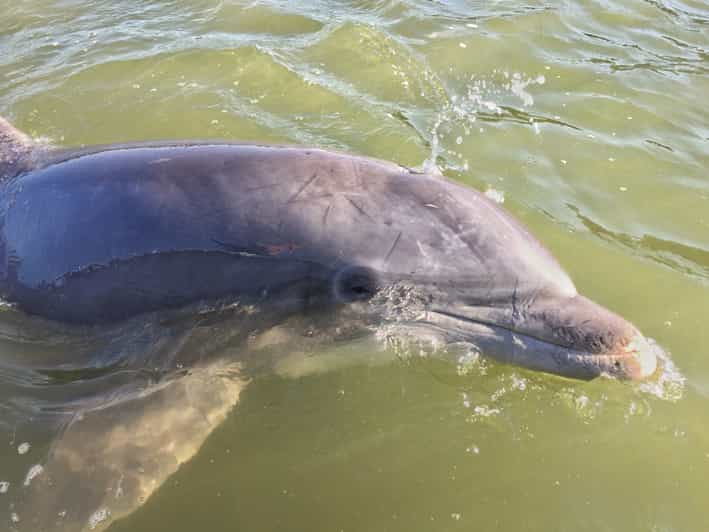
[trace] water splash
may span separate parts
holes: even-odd
[[[534,97],[528,89],[532,86],[546,84],[545,75],[532,75],[504,70],[494,70],[488,75],[473,75],[464,82],[461,94],[447,94],[444,102],[436,114],[430,132],[430,156],[421,164],[421,169],[427,172],[440,173],[444,170],[467,171],[470,165],[468,160],[453,147],[463,146],[467,138],[475,133],[484,134],[486,129],[480,122],[497,122],[514,116],[514,122],[519,123],[522,112],[515,109],[520,106],[524,108],[534,106]],[[528,123],[538,135],[540,131],[539,123],[532,117],[528,117]]]
[[[23,485],[28,487],[34,479],[38,476],[43,473],[44,467],[40,464],[34,464],[28,471],[25,478]]]
[[[94,530],[101,523],[107,520],[110,515],[110,511],[106,508],[101,508],[96,511],[90,516],[89,521],[89,526],[90,530]]]
[[[488,370],[486,360],[476,349],[470,346],[465,353],[459,356],[457,362],[456,371],[459,376],[463,376],[476,375],[481,376],[486,375]]]
[[[656,378],[639,384],[638,389],[643,392],[654,396],[660,399],[673,402],[679,401],[683,397],[686,386],[686,379],[681,373],[667,352],[658,346],[656,342],[652,339],[648,339],[649,342],[659,360],[660,371]]]
[[[484,193],[487,197],[499,204],[504,203],[505,199],[504,192],[493,188],[489,186]]]

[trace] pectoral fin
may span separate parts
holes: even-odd
[[[238,366],[219,364],[192,370],[188,375],[176,379],[148,393],[98,409],[78,414],[52,446],[40,473],[24,488],[25,492],[16,510],[18,530],[67,531],[103,530],[113,521],[135,510],[184,463],[194,456],[211,432],[221,423],[238,400],[246,381],[239,378]]]

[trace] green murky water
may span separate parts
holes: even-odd
[[[314,144],[392,160],[411,166],[436,164],[444,173],[498,198],[552,250],[585,294],[630,319],[669,351],[672,360],[661,382],[641,387],[604,380],[578,383],[490,363],[462,367],[437,359],[404,358],[377,362],[377,349],[367,344],[314,352],[275,371],[260,371],[241,392],[237,406],[215,413],[208,431],[189,419],[180,425],[158,408],[149,430],[196,436],[179,469],[134,511],[112,523],[110,531],[442,531],[446,530],[619,531],[701,531],[709,529],[709,326],[709,6],[700,0],[623,0],[618,2],[398,1],[146,1],[0,0],[0,113],[33,135],[71,146],[150,139],[210,138]],[[35,404],[27,390],[34,377],[19,370],[27,359],[37,368],[56,352],[82,351],[81,340],[30,328],[32,335],[18,335],[23,324],[2,327],[3,380],[0,445],[0,481],[11,483],[0,497],[0,530],[34,530],[30,519],[57,497],[74,504],[92,487],[89,481],[59,486],[23,508],[23,479],[55,443],[42,405],[60,404],[72,388],[45,386]],[[83,526],[101,528],[120,515],[103,503]],[[27,440],[31,449],[20,455],[16,447]],[[115,433],[98,446],[122,440]]]

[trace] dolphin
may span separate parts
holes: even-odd
[[[572,281],[544,246],[507,212],[480,193],[442,177],[387,162],[314,148],[214,142],[161,142],[64,149],[38,143],[0,117],[0,298],[7,303],[0,314],[0,339],[32,345],[33,358],[23,363],[5,348],[0,360],[0,383],[18,396],[6,409],[0,427],[28,424],[47,426],[46,455],[8,483],[12,530],[101,530],[137,508],[191,457],[237,403],[244,388],[264,368],[295,375],[318,370],[284,359],[284,353],[311,353],[321,345],[345,346],[373,331],[387,330],[401,335],[467,345],[481,354],[508,363],[572,378],[589,379],[602,375],[639,381],[656,373],[658,348],[629,322],[578,293]]]
[[[176,142],[91,147],[77,150],[54,150],[36,145],[4,119],[0,124],[0,297],[31,314],[70,323],[98,323],[122,320],[138,314],[227,296],[254,301],[276,300],[295,314],[311,308],[352,309],[374,321],[393,321],[433,332],[448,341],[466,341],[488,356],[528,368],[586,380],[604,374],[630,379],[643,379],[656,372],[656,351],[634,325],[579,294],[568,275],[538,240],[508,213],[480,193],[440,176],[419,172],[396,164],[314,148],[223,143]]]

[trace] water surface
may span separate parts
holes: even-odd
[[[315,1],[160,0],[152,1],[0,0],[0,113],[35,136],[69,146],[154,139],[191,138],[313,144],[439,170],[498,199],[552,250],[583,293],[631,320],[671,353],[661,381],[639,386],[605,380],[579,383],[474,359],[456,363],[457,356],[425,357],[360,341],[320,342],[292,335],[246,345],[239,327],[212,329],[209,319],[167,322],[148,317],[104,330],[70,330],[5,310],[0,328],[0,482],[1,530],[32,530],[32,515],[55,511],[57,527],[111,475],[110,490],[80,526],[132,532],[210,530],[412,531],[445,530],[701,531],[709,529],[706,488],[709,471],[709,196],[709,8],[700,0],[542,2],[385,0]],[[139,426],[171,440],[175,463],[142,460],[154,466],[124,492],[144,490],[146,502],[120,520],[119,472],[131,457],[160,457],[160,450],[141,448]],[[90,451],[116,463],[92,463],[94,476],[66,472],[66,484],[41,488],[42,473],[23,486],[33,466],[44,465],[49,449],[72,456]],[[121,398],[170,382],[183,366],[215,356],[220,360],[152,398],[121,405]],[[175,471],[164,484],[148,486],[152,474]],[[128,450],[119,458],[98,452],[113,445]]]

